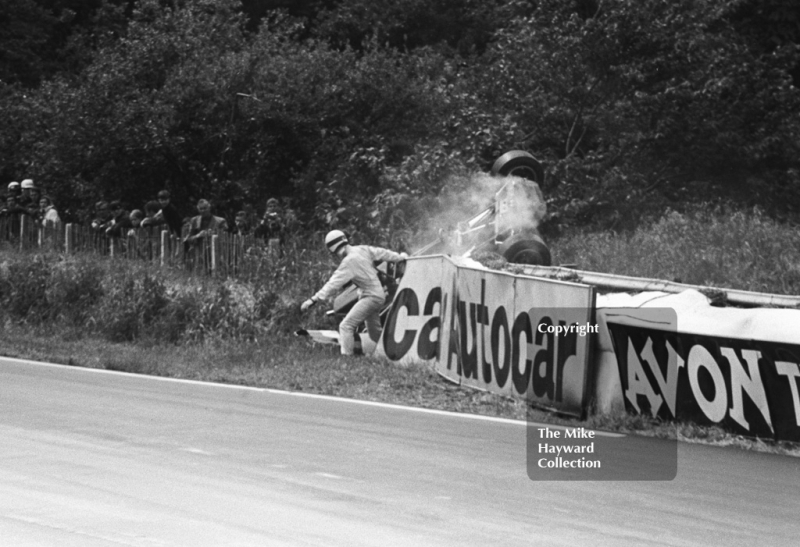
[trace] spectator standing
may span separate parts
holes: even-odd
[[[123,203],[119,200],[115,200],[111,202],[110,207],[112,217],[106,229],[105,233],[109,236],[115,238],[120,238],[127,234],[128,229],[132,226],[129,213],[125,209]]]
[[[28,210],[31,206],[38,207],[38,201],[34,201],[32,194],[32,190],[34,189],[34,183],[32,179],[24,179],[21,184],[21,194],[18,200],[18,204],[24,208]]]
[[[141,223],[144,218],[144,213],[139,209],[134,209],[129,214],[130,225],[127,229],[125,234],[126,238],[126,249],[129,258],[130,257],[151,259],[151,255],[149,241],[147,237],[142,237],[145,229],[141,228]]]
[[[110,203],[111,219],[108,223],[104,233],[108,239],[109,247],[115,256],[120,256],[127,252],[127,242],[124,237],[131,226],[129,214],[125,209],[123,203],[119,200],[115,200]]]
[[[207,238],[211,236],[228,230],[227,222],[223,217],[214,216],[211,212],[211,203],[205,199],[198,200],[197,209],[199,214],[191,219],[189,233],[186,239],[188,241],[196,241],[203,238]]]
[[[252,229],[250,224],[248,220],[246,211],[240,211],[236,213],[235,220],[235,234],[241,236],[247,236],[252,233]]]
[[[42,224],[45,228],[58,226],[61,224],[61,220],[51,198],[45,195],[39,199],[39,203],[40,217]]]
[[[30,189],[30,193],[31,203],[29,209],[31,216],[35,217],[38,221],[43,220],[39,213],[40,207],[41,189],[35,186]]]
[[[105,233],[106,229],[110,226],[110,223],[113,218],[108,202],[102,200],[95,203],[95,213],[94,218],[91,223],[91,229],[97,233]]]
[[[149,259],[153,259],[161,255],[161,245],[160,226],[165,225],[163,221],[156,218],[161,209],[160,204],[157,200],[151,200],[144,204],[144,216],[138,229],[140,246],[143,250],[143,254]],[[177,255],[179,251],[179,246],[175,246],[175,254]]]
[[[253,225],[250,221],[250,217],[246,209],[237,212],[235,216],[234,233],[239,238],[233,238],[230,240],[229,259],[235,273],[239,272],[242,259],[250,249],[249,245],[252,244],[252,239],[248,237],[253,233]]]
[[[274,197],[267,200],[265,213],[261,221],[255,231],[255,235],[266,240],[269,250],[274,256],[279,257],[282,255],[282,250],[285,238],[285,222],[284,213],[278,200]]]
[[[160,208],[159,212],[153,218],[159,222],[167,225],[170,232],[177,237],[181,236],[182,227],[183,223],[180,215],[175,207],[171,202],[171,196],[168,190],[163,190],[158,193],[158,200]]]
[[[161,252],[161,230],[160,226],[164,223],[155,218],[160,210],[160,203],[156,200],[152,200],[145,203],[144,208],[144,215],[139,226],[138,233],[138,238],[140,247],[144,256],[150,259],[154,259],[160,256]],[[179,246],[175,246],[174,254],[179,254]]]
[[[160,221],[155,218],[160,210],[160,203],[156,200],[151,200],[146,203],[144,207],[144,217],[141,222],[140,227],[143,228],[147,228],[151,227],[158,226]]]
[[[284,221],[281,208],[279,202],[276,198],[270,198],[266,203],[266,209],[262,219],[258,226],[256,235],[268,240],[273,239],[282,239],[284,230]]]
[[[41,202],[41,194],[39,190],[33,187],[30,194],[30,200],[29,204],[26,208],[30,217],[38,224],[42,224],[45,212]]]
[[[3,232],[2,236],[6,240],[19,237],[21,233],[21,221],[22,216],[28,216],[28,210],[20,206],[15,195],[9,194],[6,198],[6,202],[4,207],[0,208],[0,220],[3,225]]]
[[[42,227],[43,232],[42,237],[42,243],[48,248],[54,248],[58,247],[59,241],[62,241],[61,220],[51,198],[45,195],[39,199],[39,210],[38,217]]]
[[[110,227],[113,216],[107,201],[103,200],[96,202],[94,209],[94,217],[90,225],[92,232],[92,245],[96,252],[103,254],[108,254],[110,249],[109,239],[106,234],[106,230]]]
[[[290,234],[297,228],[298,222],[295,212],[291,206],[291,200],[287,200],[285,204],[282,207],[283,220],[284,228],[284,232],[286,235]]]
[[[199,214],[191,219],[189,225],[189,232],[184,241],[184,250],[190,265],[202,260],[208,272],[211,265],[210,257],[212,236],[224,232],[228,231],[227,221],[223,217],[214,216],[211,212],[211,203],[205,199],[200,199],[197,205],[197,210]]]
[[[20,183],[15,181],[9,182],[7,195],[14,196],[18,200],[21,194]]]
[[[246,222],[252,233],[258,225],[259,221],[257,214],[252,204],[253,203],[245,203],[242,208],[242,212],[244,213]]]
[[[127,233],[127,237],[136,237],[143,221],[144,217],[144,213],[140,209],[135,209],[131,211],[129,216],[131,225]]]
[[[25,179],[20,186],[22,192],[19,197],[18,201],[20,206],[28,210],[28,214],[31,216],[36,216],[39,206],[39,202],[40,192],[33,183],[33,179]]]
[[[4,205],[0,209],[0,215],[6,216],[11,214],[20,213],[20,208],[16,196],[10,194],[6,196]]]

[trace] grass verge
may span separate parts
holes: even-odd
[[[228,340],[208,340],[203,343],[180,346],[168,344],[149,345],[111,342],[60,329],[59,333],[7,323],[0,335],[3,356],[140,374],[294,391],[521,420],[667,438],[800,457],[800,447],[793,443],[764,441],[735,435],[718,428],[686,423],[662,423],[645,416],[596,414],[583,421],[532,408],[520,400],[455,385],[441,378],[430,367],[423,365],[398,366],[381,359],[342,357],[334,346],[311,345],[308,341],[285,335],[266,341],[236,342]]]

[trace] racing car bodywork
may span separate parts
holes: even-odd
[[[543,180],[543,166],[530,154],[523,151],[512,151],[501,156],[492,166],[492,175],[505,181],[500,190],[496,192],[490,205],[466,221],[460,222],[454,231],[440,234],[439,238],[416,251],[413,255],[442,254],[473,256],[482,252],[497,253],[511,263],[550,266],[551,254],[537,228],[546,213],[545,201],[538,183]]]

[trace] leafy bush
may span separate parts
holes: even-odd
[[[197,313],[200,303],[194,294],[173,291],[161,314],[154,322],[152,328],[152,336],[154,340],[170,343],[178,343],[185,338],[186,332]]]
[[[48,305],[46,296],[48,283],[52,267],[46,257],[39,255],[24,255],[5,261],[0,269],[0,305],[5,313],[13,319],[34,322],[40,322],[48,313]]]
[[[105,271],[101,264],[95,261],[63,259],[56,263],[49,278],[46,294],[50,319],[62,319],[77,326],[85,324],[94,308],[104,295],[102,282],[105,276]]]
[[[113,277],[106,279],[105,295],[98,307],[96,320],[101,331],[110,341],[133,341],[146,334],[150,333],[156,319],[168,303],[164,282],[147,272],[141,278],[132,273],[120,279]]]

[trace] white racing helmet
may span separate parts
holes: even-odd
[[[331,253],[335,254],[339,249],[348,244],[348,240],[346,234],[339,230],[332,230],[326,235],[325,240],[325,244],[328,249]]]

